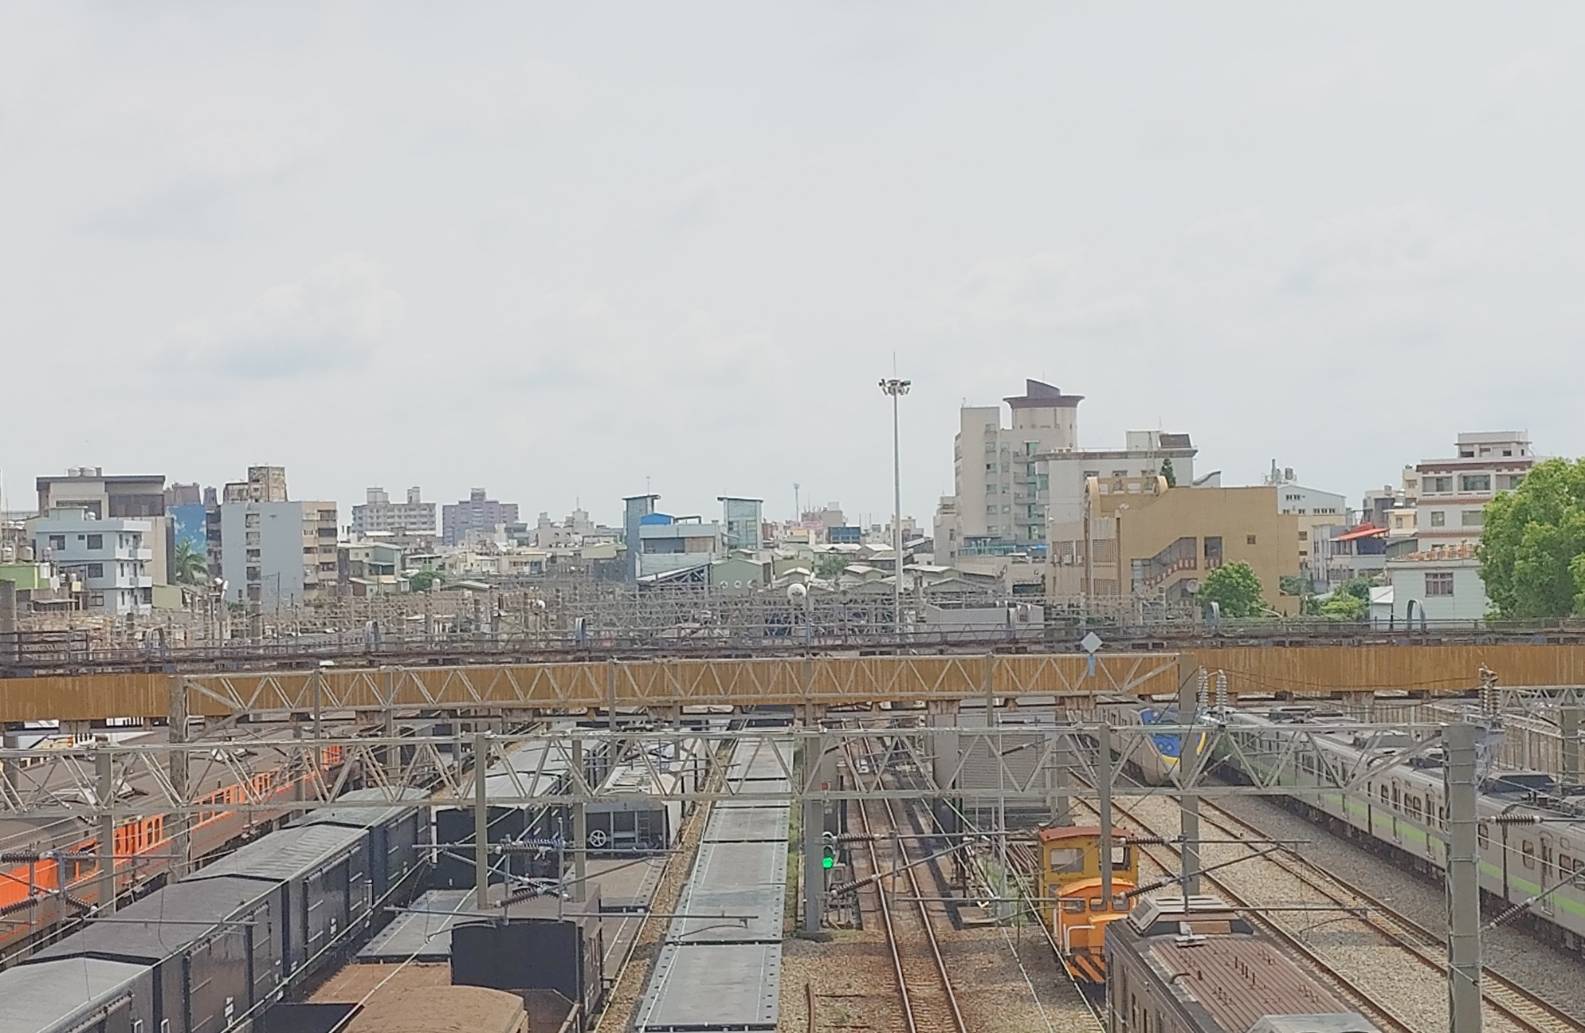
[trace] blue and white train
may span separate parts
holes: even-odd
[[[1264,711],[1232,710],[1220,714],[1228,733],[1215,749],[1221,772],[1235,778],[1270,780],[1281,786],[1329,787],[1340,784],[1336,772],[1364,771],[1368,747],[1377,770],[1354,789],[1286,797],[1305,816],[1427,874],[1443,871],[1447,855],[1447,824],[1441,755],[1435,751],[1382,767],[1378,760],[1413,743],[1408,734],[1367,742],[1349,732],[1315,735],[1316,749],[1285,750],[1293,732],[1286,727],[1299,720],[1310,726],[1344,718],[1309,707],[1274,707]],[[1560,785],[1547,773],[1503,770],[1484,778],[1478,795],[1480,876],[1483,904],[1494,913],[1518,907],[1525,921],[1543,938],[1575,951],[1585,949],[1585,787]]]
[[[1183,734],[1176,732],[1162,732],[1143,736],[1140,742],[1113,736],[1113,752],[1126,759],[1126,767],[1143,782],[1152,785],[1174,785],[1183,756]],[[1143,705],[1134,696],[1099,699],[1096,707],[1103,720],[1115,728],[1131,728],[1143,726],[1172,726],[1180,724],[1177,705]],[[1192,736],[1191,759],[1209,746],[1210,732]]]

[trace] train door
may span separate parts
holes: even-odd
[[[1550,833],[1543,832],[1539,834],[1540,844],[1540,878],[1541,892],[1537,905],[1543,914],[1550,916],[1555,914],[1555,903],[1553,892],[1557,879],[1555,843]]]

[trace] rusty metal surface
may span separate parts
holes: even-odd
[[[1289,693],[1297,695],[1412,691],[1441,696],[1473,689],[1482,664],[1494,670],[1506,686],[1585,684],[1585,646],[1552,643],[1502,644],[1243,645],[1196,649],[1182,653],[1100,653],[1093,674],[1083,654],[1034,654],[666,659],[355,669],[335,668],[194,675],[116,674],[0,679],[0,722],[166,717],[172,677],[187,678],[189,711],[204,716],[315,710],[377,710],[389,706],[441,709],[651,707],[702,705],[843,705],[895,701],[949,701],[993,694],[1077,697],[1176,692],[1180,671],[1197,665],[1228,672],[1230,692],[1236,697]]]

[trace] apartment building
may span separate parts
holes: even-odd
[[[639,578],[709,564],[725,556],[721,525],[715,521],[705,522],[698,516],[674,517],[668,514],[652,512],[640,517],[638,524],[637,570]]]
[[[47,514],[54,510],[82,510],[97,518],[134,519],[146,522],[142,548],[148,548],[152,556],[144,573],[160,586],[169,583],[169,558],[173,548],[173,532],[165,505],[165,477],[161,475],[104,475],[102,467],[71,467],[63,475],[41,476],[36,479],[39,515]]]
[[[723,506],[723,544],[727,551],[738,550],[758,551],[763,546],[763,500],[755,498],[724,496],[717,499]]]
[[[1165,600],[1169,604],[1190,604],[1205,574],[1227,563],[1248,563],[1260,580],[1265,603],[1280,612],[1295,612],[1299,599],[1281,594],[1281,578],[1298,574],[1298,516],[1279,512],[1275,486],[1237,487],[1168,487],[1164,477],[1091,478],[1087,481],[1084,514],[1075,537],[1071,525],[1053,528],[1046,580],[1047,595],[1056,598]]]
[[[1414,621],[1417,625],[1423,617],[1427,621],[1477,621],[1485,618],[1489,603],[1473,545],[1462,542],[1449,545],[1436,545],[1423,550],[1387,558],[1385,564],[1386,575],[1392,588],[1390,601],[1393,615],[1398,621],[1410,620],[1410,603],[1414,604]]]
[[[55,509],[28,522],[28,529],[37,553],[56,570],[82,583],[86,594],[85,609],[114,616],[146,615],[152,610],[154,581],[150,569],[155,557],[148,543],[153,526],[150,520],[102,518],[84,508]]]
[[[246,501],[221,504],[222,573],[228,601],[256,604],[263,608],[297,605],[333,595],[338,577],[338,528],[336,503],[327,501]]]
[[[504,503],[487,497],[485,489],[476,487],[470,491],[469,499],[442,506],[442,541],[448,545],[460,545],[471,531],[488,537],[493,536],[496,528],[518,522],[518,506],[514,503]]]
[[[1077,447],[1077,407],[1083,396],[1063,394],[1059,388],[1029,378],[1024,394],[1003,399],[1010,411],[1010,424],[1004,424],[1002,406],[967,406],[960,408],[960,428],[954,440],[954,485],[953,504],[961,542],[988,539],[1009,542],[1015,547],[1045,545],[1046,519],[1038,457],[1049,453],[1071,451]]]
[[[1516,489],[1536,461],[1528,435],[1521,431],[1459,433],[1455,445],[1456,454],[1453,458],[1423,460],[1413,468],[1415,507],[1413,530],[1424,546],[1476,545],[1482,532],[1485,505],[1501,492]],[[1406,476],[1405,492],[1411,487]]]
[[[366,489],[366,502],[352,507],[351,528],[354,534],[364,535],[372,532],[433,535],[435,531],[435,503],[421,500],[421,487],[414,486],[407,489],[406,502],[392,502],[384,488],[372,487]]]

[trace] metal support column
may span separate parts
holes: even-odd
[[[188,708],[187,685],[183,676],[175,675],[170,680],[170,696],[168,710],[168,737],[171,744],[177,748],[187,741]],[[171,865],[171,878],[179,879],[187,873],[190,863],[190,817],[179,810],[165,817],[166,827],[171,830],[170,838],[174,847]],[[188,792],[189,757],[186,750],[178,748],[170,750],[168,767],[172,793],[177,800],[185,800]]]
[[[1112,802],[1113,762],[1111,751],[1111,729],[1103,720],[1097,727],[1096,783],[1100,829],[1100,851],[1099,864],[1102,899],[1109,902],[1113,895],[1112,887],[1113,877],[1111,862],[1113,839]]]
[[[98,853],[99,869],[98,892],[101,913],[113,913],[116,909],[116,896],[114,842],[115,820],[113,810],[115,799],[112,753],[108,745],[99,745],[95,751],[96,787],[100,812],[98,824]],[[64,889],[65,881],[63,877],[60,883]]]
[[[1188,897],[1199,893],[1201,865],[1199,855],[1200,827],[1199,795],[1189,792],[1199,767],[1198,735],[1180,734],[1179,762],[1177,766],[1180,781],[1187,775],[1189,784],[1180,785],[1181,874],[1183,894]],[[1202,667],[1194,677],[1179,680],[1178,721],[1179,725],[1198,724],[1200,692],[1207,675]]]
[[[1446,879],[1448,925],[1450,1033],[1480,1033],[1482,1026],[1478,822],[1476,780],[1476,731],[1473,725],[1462,723],[1449,726],[1443,731],[1446,762],[1444,770],[1444,793],[1447,803],[1449,838]]]
[[[1579,784],[1582,777],[1580,731],[1582,706],[1577,703],[1567,702],[1559,707],[1561,758],[1559,781],[1567,785]]]
[[[803,865],[802,882],[803,911],[802,932],[807,935],[818,934],[823,926],[825,894],[825,876],[822,860],[824,821],[823,806],[820,801],[805,797],[802,803],[801,829]],[[823,736],[812,740],[805,740],[800,777],[805,787],[817,787],[824,748]],[[806,712],[806,724],[813,711],[810,707]]]
[[[474,829],[475,907],[482,909],[488,904],[489,863],[488,852],[488,806],[486,780],[488,765],[488,738],[486,734],[477,732],[473,735]]]
[[[577,801],[572,806],[572,829],[575,885],[574,899],[581,902],[586,899],[588,840],[587,817],[588,776],[585,767],[583,738],[575,733],[571,745],[571,765],[578,784]],[[558,878],[565,877],[558,872]]]

